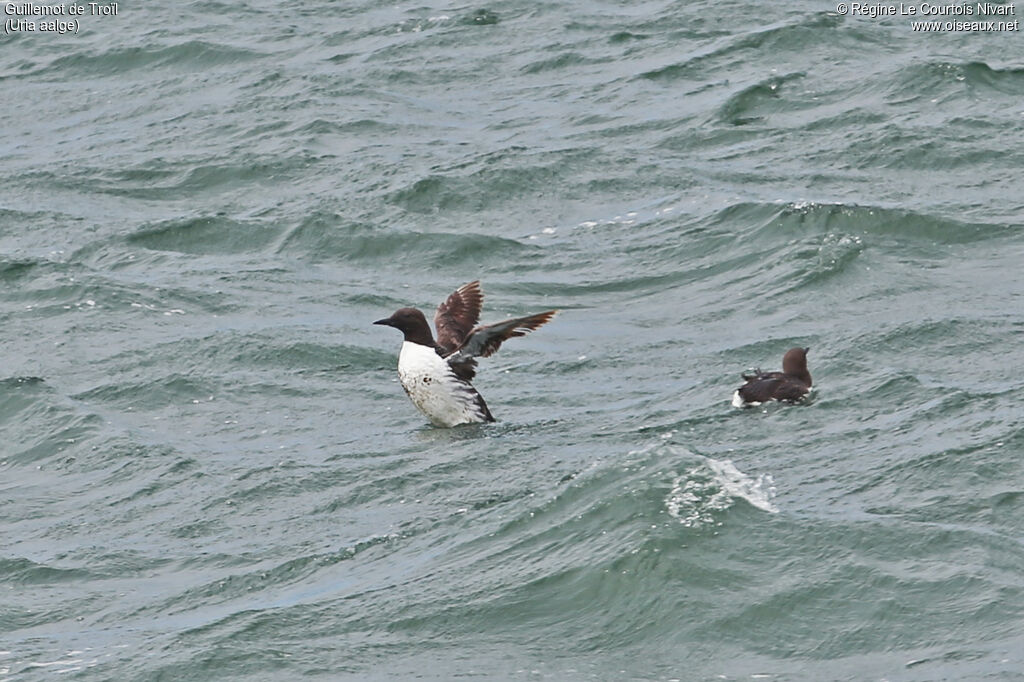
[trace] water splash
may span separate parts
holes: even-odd
[[[771,502],[775,496],[775,486],[770,474],[762,474],[755,478],[744,474],[729,460],[720,461],[705,457],[689,471],[673,479],[672,488],[665,501],[668,513],[687,527],[694,528],[721,524],[716,519],[717,514],[732,507],[736,499],[740,498],[757,508],[770,513],[776,513],[780,510]]]

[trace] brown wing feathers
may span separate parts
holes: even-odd
[[[451,353],[463,343],[473,328],[478,324],[483,300],[483,294],[478,280],[464,285],[450,295],[436,310],[434,322],[437,333],[437,343],[446,355]]]
[[[461,346],[454,352],[445,357],[449,365],[459,377],[466,381],[471,381],[475,375],[476,365],[476,357],[487,357],[496,352],[504,341],[510,338],[522,336],[540,327],[552,318],[558,311],[548,311],[534,315],[506,320],[495,324],[476,327],[469,333]]]
[[[510,338],[523,336],[545,324],[555,315],[556,311],[547,311],[542,313],[511,319],[488,325],[478,327],[470,332],[459,352],[472,357],[487,357],[496,352],[504,341]]]
[[[502,321],[494,324],[477,326],[484,297],[478,280],[462,285],[437,307],[435,322],[439,352],[444,356],[460,378],[470,381],[475,373],[475,357],[489,357],[496,352],[504,341],[510,338],[523,336],[545,324],[555,315],[556,310]]]

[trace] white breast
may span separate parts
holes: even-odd
[[[421,345],[405,341],[402,346],[399,358],[398,370],[401,383],[415,406],[436,426],[451,427],[457,425],[487,421],[478,403],[479,396],[471,385],[455,376],[446,361],[438,355],[434,349]]]
[[[758,406],[762,404],[756,401],[752,402],[747,402],[741,397],[739,389],[736,389],[732,397],[732,406],[739,408]]]

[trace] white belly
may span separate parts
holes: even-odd
[[[475,423],[487,421],[480,405],[479,395],[471,385],[455,376],[448,364],[433,349],[405,341],[402,346],[399,358],[398,370],[401,383],[415,406],[436,426],[450,427],[462,424]]]

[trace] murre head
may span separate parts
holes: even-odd
[[[811,376],[807,369],[807,363],[806,354],[811,349],[795,347],[787,351],[783,359],[783,373],[797,378],[804,382],[809,386],[811,385]]]
[[[429,325],[424,315],[420,310],[413,308],[401,308],[388,318],[377,320],[372,324],[391,326],[403,332],[406,341],[432,347],[435,345]]]

